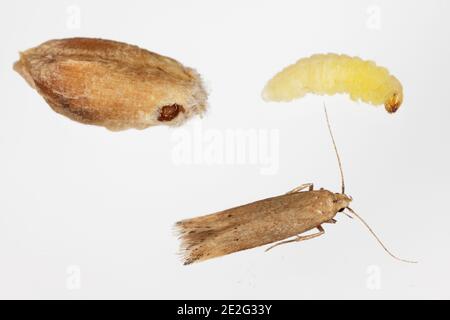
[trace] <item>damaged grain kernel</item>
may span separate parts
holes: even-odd
[[[20,53],[20,60],[14,64],[14,69],[43,97],[53,110],[71,119],[82,123],[103,126],[112,130],[121,130],[131,128],[142,129],[163,123],[172,126],[182,124],[187,119],[195,115],[203,113],[206,107],[207,95],[199,75],[195,70],[184,66],[175,60],[129,44],[109,40],[85,38],[70,38],[72,39],[52,40]]]

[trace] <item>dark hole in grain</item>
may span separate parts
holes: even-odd
[[[162,107],[159,114],[158,121],[162,121],[162,122],[166,121],[170,121],[174,119],[180,112],[184,112],[185,111],[184,109],[181,105],[177,104],[173,104],[171,105],[167,105]]]

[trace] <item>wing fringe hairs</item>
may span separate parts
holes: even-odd
[[[243,227],[249,221],[249,217],[245,215],[237,215],[230,212],[232,209],[217,213],[180,221],[175,224],[174,229],[176,234],[181,241],[180,251],[179,253],[184,264],[188,265],[192,263],[224,255],[225,254],[244,249],[230,249],[236,247],[236,245],[232,246],[233,242],[239,242],[239,236],[237,231]],[[221,238],[221,243],[217,240]]]

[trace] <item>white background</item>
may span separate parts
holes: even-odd
[[[449,166],[450,64],[450,1],[444,1],[164,1],[15,1],[0,4],[0,77],[1,93],[0,116],[0,298],[377,298],[448,298],[450,258]],[[123,41],[172,57],[201,72],[210,91],[209,111],[202,120],[196,119],[179,129],[160,127],[114,133],[100,127],[82,125],[54,113],[11,67],[20,52],[50,39],[76,36],[99,37]],[[339,192],[339,176],[321,105],[326,101],[345,169],[348,192],[354,199],[353,207],[367,220],[396,254],[421,261],[416,265],[403,264],[387,256],[360,223],[339,214],[337,225],[326,225],[326,235],[311,241],[282,246],[266,254],[262,247],[186,267],[179,262],[178,241],[171,231],[175,221],[232,207],[285,192],[302,183],[314,182],[316,186]],[[403,82],[405,102],[395,115],[387,114],[383,109],[352,101],[346,96],[323,97],[311,96],[286,104],[266,103],[259,97],[265,82],[283,67],[312,53],[345,53],[370,59],[386,67]],[[261,175],[261,164],[176,164],[173,156],[175,131],[192,132],[197,125],[206,130],[279,130],[279,145],[273,145],[279,163],[275,175]]]

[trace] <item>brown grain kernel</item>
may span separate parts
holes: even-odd
[[[142,129],[162,124],[173,126],[179,125],[194,115],[201,114],[205,111],[207,95],[199,75],[195,70],[184,66],[175,60],[141,48],[124,43],[109,40],[85,38],[69,38],[71,39],[52,40],[20,53],[20,60],[14,64],[14,69],[43,97],[53,110],[71,119],[82,123],[103,126],[114,131],[132,128]]]

